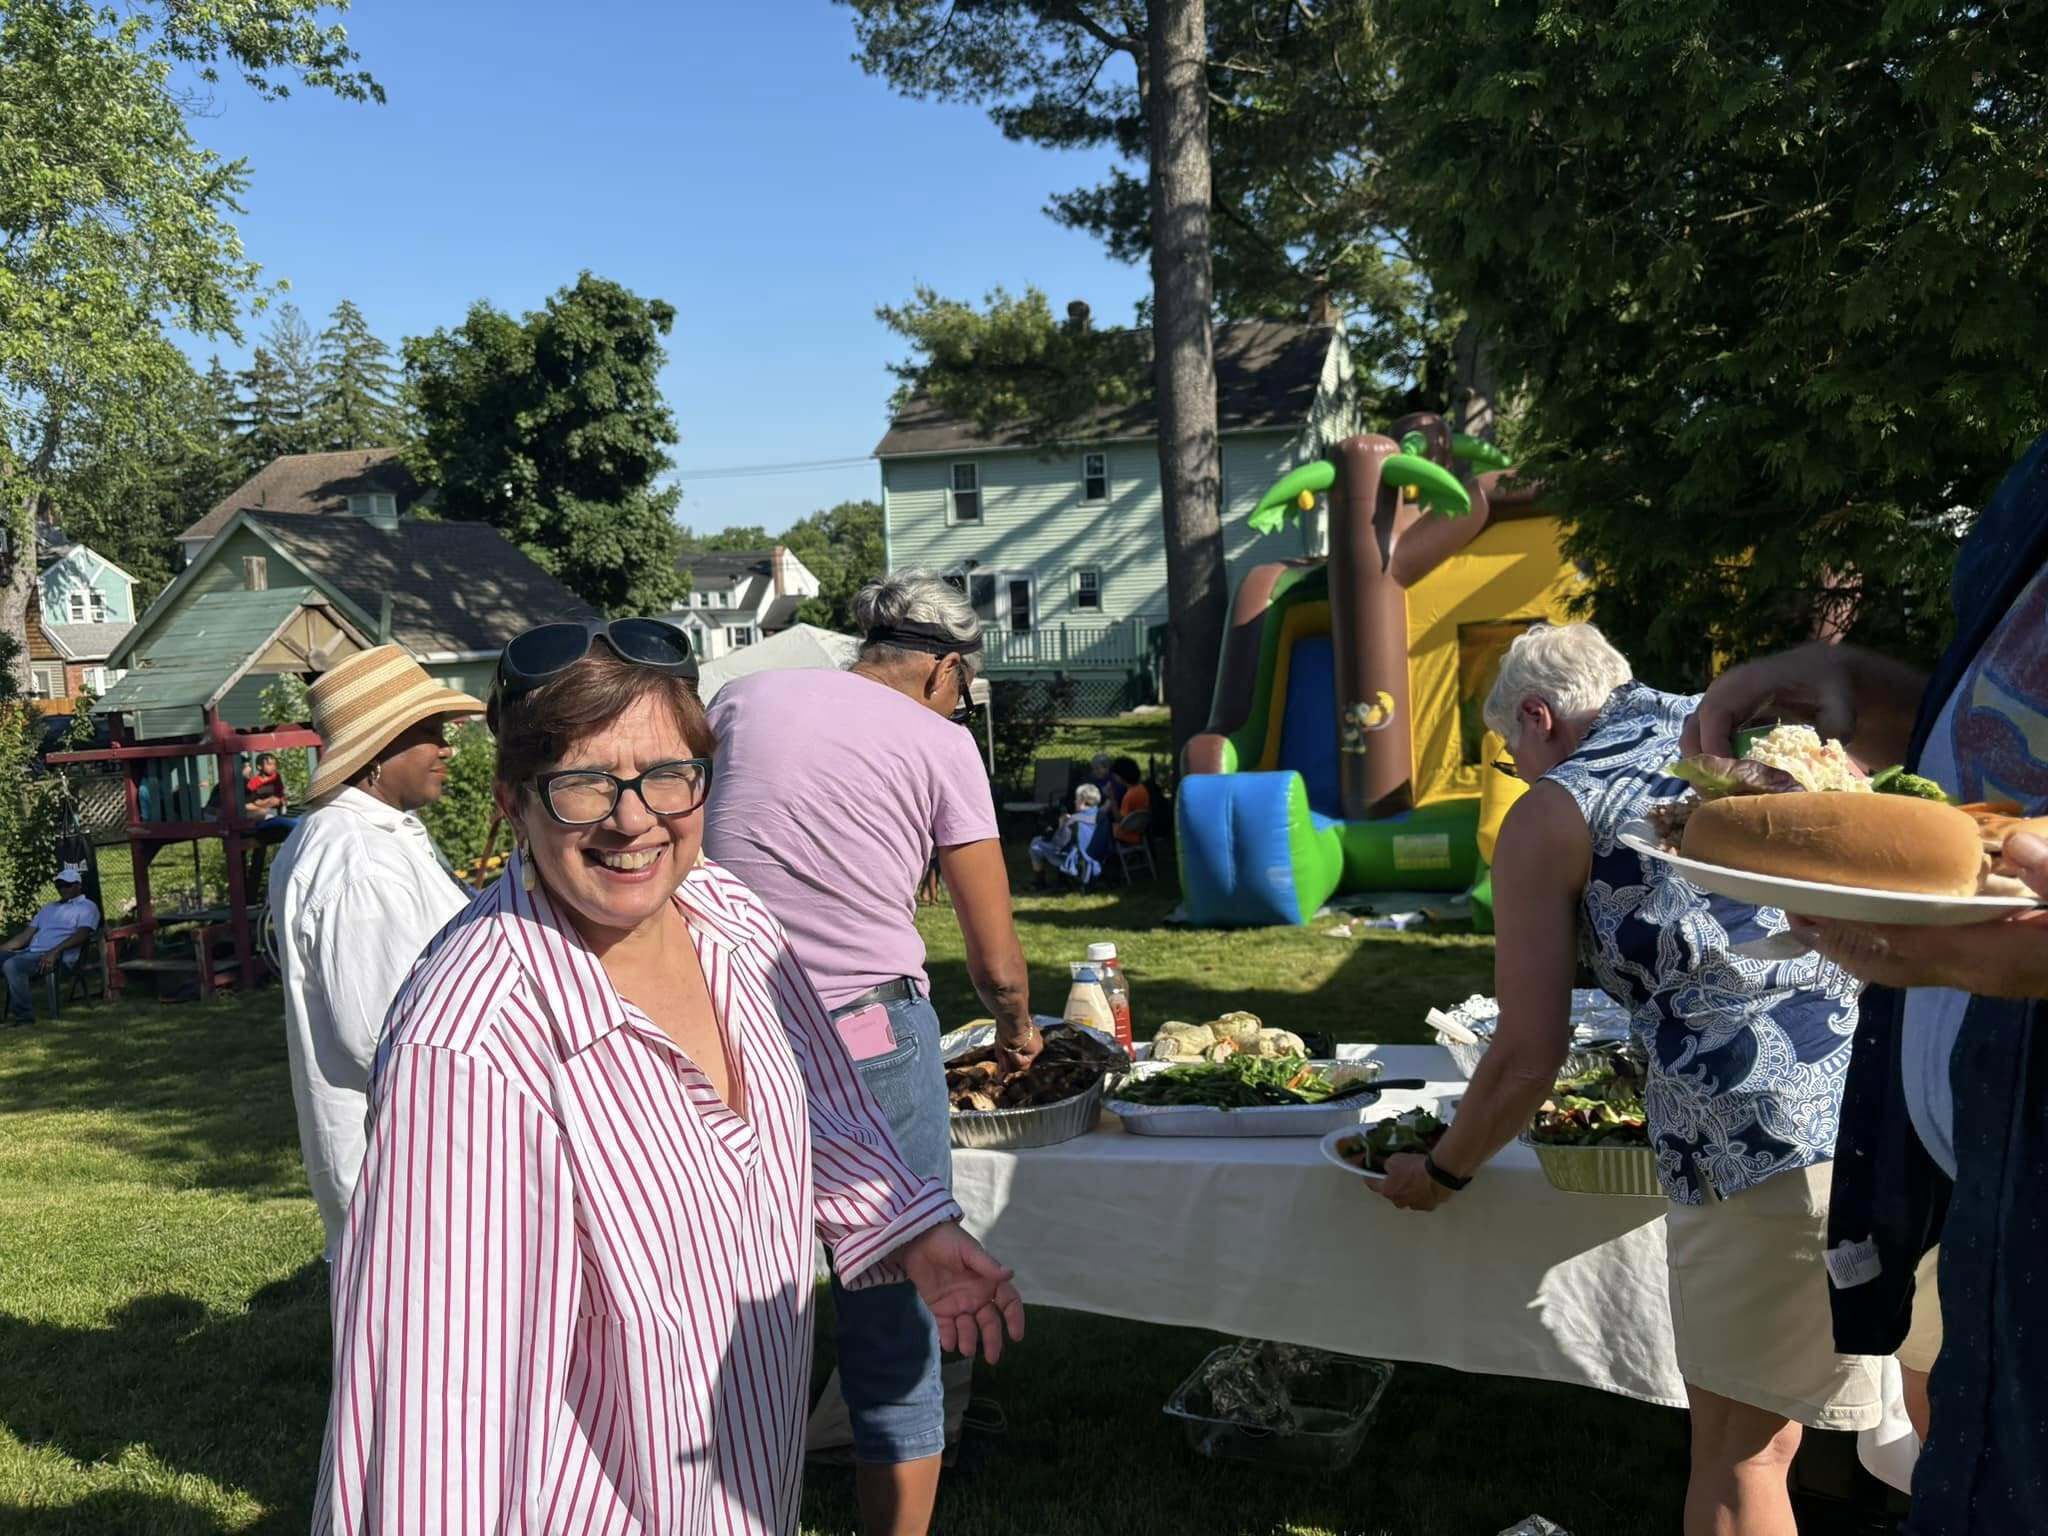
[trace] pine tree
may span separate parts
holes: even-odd
[[[286,453],[302,453],[316,450],[315,402],[318,390],[319,354],[312,332],[295,304],[282,303],[265,335],[265,342],[278,367],[280,390],[277,403],[276,431]]]
[[[248,366],[235,375],[236,407],[233,422],[239,466],[246,479],[283,454],[298,451],[288,414],[289,383],[276,359],[265,345],[255,348]]]
[[[397,372],[387,346],[372,333],[363,314],[351,300],[338,302],[319,341],[318,369],[313,401],[313,436],[317,449],[330,451],[391,446],[403,441],[404,423],[398,404]]]

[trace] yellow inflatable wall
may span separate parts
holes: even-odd
[[[1562,528],[1555,517],[1531,517],[1497,523],[1483,530],[1473,544],[1419,582],[1408,594],[1411,707],[1414,730],[1413,786],[1417,805],[1458,797],[1486,797],[1487,780],[1511,783],[1485,765],[1499,752],[1485,745],[1486,731],[1479,715],[1500,659],[1513,639],[1533,622],[1568,620],[1567,603],[1582,589],[1582,577],[1558,552]],[[1481,854],[1490,860],[1491,839],[1482,829]]]

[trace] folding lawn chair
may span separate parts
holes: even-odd
[[[1147,809],[1134,812],[1123,820],[1122,828],[1136,833],[1139,841],[1132,843],[1119,839],[1114,843],[1125,884],[1134,883],[1134,868],[1142,863],[1146,879],[1157,879],[1157,870],[1150,844],[1151,811]]]

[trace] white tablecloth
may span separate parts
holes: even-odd
[[[971,1228],[1016,1274],[1027,1303],[1322,1347],[1346,1353],[1590,1386],[1659,1404],[1684,1406],[1667,1302],[1662,1201],[1565,1194],[1550,1188],[1531,1152],[1512,1144],[1457,1198],[1430,1214],[1403,1213],[1321,1158],[1314,1139],[1183,1139],[1132,1136],[1107,1114],[1102,1129],[1064,1145],[1018,1153],[954,1150],[954,1188]],[[1389,1113],[1464,1090],[1446,1052],[1436,1045],[1347,1049],[1384,1061],[1387,1077],[1430,1079],[1426,1093],[1390,1093],[1380,1102]]]

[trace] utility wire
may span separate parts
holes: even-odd
[[[869,455],[840,458],[677,470],[672,477],[678,480],[699,480],[723,478],[753,478],[777,475],[802,473],[869,465],[876,461]]]

